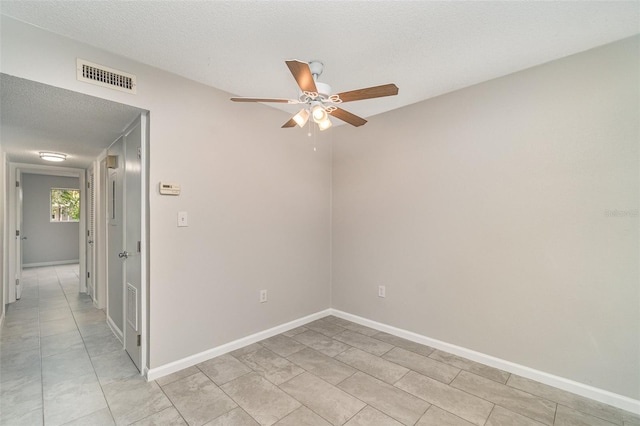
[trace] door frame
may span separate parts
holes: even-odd
[[[96,221],[97,215],[96,209],[97,205],[96,194],[96,177],[95,162],[92,162],[90,166],[86,169],[86,177],[87,181],[86,185],[87,193],[86,199],[87,215],[86,213],[87,238],[85,246],[87,271],[86,278],[87,282],[86,286],[87,292],[90,296],[95,304],[97,304],[96,287],[97,278],[96,275],[96,265],[97,261],[96,250]],[[93,234],[89,235],[91,226],[93,229]],[[91,221],[91,213],[93,213],[93,224]],[[93,197],[90,196],[93,192]],[[92,241],[89,240],[91,237]]]
[[[108,225],[108,170],[105,164],[108,150],[118,139],[130,131],[135,122],[139,119],[141,128],[141,142],[140,163],[141,167],[140,198],[141,244],[140,257],[141,261],[140,318],[141,353],[140,374],[146,378],[149,367],[149,332],[148,328],[149,320],[149,224],[148,216],[149,208],[149,160],[150,138],[149,134],[150,124],[150,111],[144,111],[127,126],[120,136],[113,141],[95,161],[99,176],[99,185],[95,186],[99,191],[99,195],[95,197],[101,205],[96,209],[102,216],[99,227],[103,233],[104,237],[99,245],[101,252],[98,253],[98,260],[99,278],[104,280],[103,288],[105,292],[104,299],[105,303],[103,307],[107,313],[109,301],[107,288],[108,282]],[[126,325],[125,312],[124,308],[126,305],[124,299],[126,295],[125,289],[124,270],[122,279],[123,287],[123,318],[122,343],[125,348],[124,335]]]
[[[62,167],[9,162],[9,177],[7,181],[8,206],[14,206],[17,201],[16,183],[19,179],[17,174],[36,174],[58,176],[75,177],[79,178],[80,200],[79,243],[79,259],[80,267],[79,292],[86,292],[86,195],[86,182],[84,169]],[[17,265],[17,254],[16,231],[20,227],[15,208],[8,208],[8,231],[6,236],[8,264],[8,270],[7,279],[4,284],[5,303],[12,303],[16,301],[16,291],[15,280],[18,274]]]

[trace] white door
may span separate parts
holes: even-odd
[[[124,187],[124,137],[122,136],[108,149],[107,188],[107,215],[108,229],[107,233],[108,247],[107,260],[108,264],[107,285],[107,314],[112,326],[116,328],[122,339],[123,336],[123,281],[124,267],[121,254],[124,250],[123,241],[124,225],[123,221],[124,203],[123,191]]]
[[[95,233],[95,190],[94,186],[95,182],[95,175],[93,166],[87,170],[87,228],[86,251],[87,291],[88,294],[94,301],[96,296],[95,285],[96,281],[95,266]]]
[[[20,170],[16,170],[16,221],[17,225],[16,234],[16,272],[15,276],[16,294],[16,300],[21,298],[22,287],[21,280],[23,254],[22,241],[28,238],[24,235],[22,210],[23,202],[23,192],[21,180],[22,174]]]
[[[142,265],[141,256],[141,156],[142,131],[140,119],[139,118],[125,136],[125,226],[124,243],[125,277],[124,281],[125,291],[125,322],[124,326],[125,342],[125,348],[138,369],[141,370],[141,269]]]

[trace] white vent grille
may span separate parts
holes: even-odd
[[[138,295],[137,290],[134,286],[127,282],[127,321],[134,331],[138,332]]]
[[[132,74],[127,73],[83,60],[78,58],[77,61],[77,80],[125,92],[135,94],[136,92],[136,76]]]

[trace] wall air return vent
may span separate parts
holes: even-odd
[[[117,90],[133,94],[136,94],[136,76],[132,74],[127,73],[83,60],[78,58],[77,61],[77,79],[88,83]]]

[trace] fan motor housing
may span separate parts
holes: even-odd
[[[320,95],[323,97],[328,98],[331,94],[331,88],[328,84],[316,81],[317,82],[315,82],[318,93]]]

